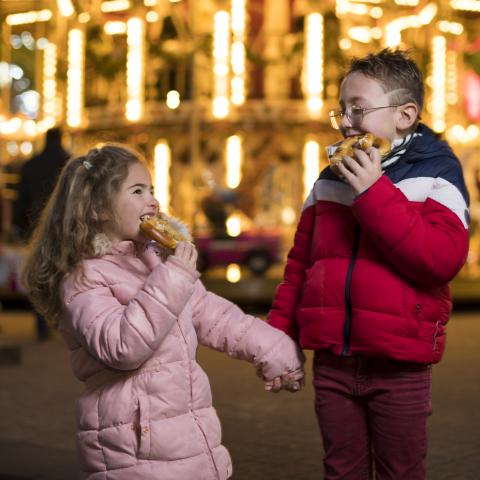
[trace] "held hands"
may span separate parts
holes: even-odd
[[[359,149],[354,149],[354,153],[353,157],[345,156],[342,162],[338,163],[337,168],[346,181],[351,187],[356,197],[369,188],[382,176],[381,163],[381,156],[379,150],[373,146],[364,151]]]
[[[283,389],[292,392],[296,392],[301,390],[305,384],[304,373],[303,367],[294,371],[286,373],[273,379],[269,381],[265,381],[265,390],[270,391],[276,393]]]

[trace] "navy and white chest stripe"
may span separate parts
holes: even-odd
[[[453,212],[460,220],[466,229],[468,226],[468,206],[464,197],[458,188],[453,184],[444,178],[424,177],[417,177],[400,180],[395,186],[400,189],[409,201],[414,202],[424,202],[429,198],[441,204]],[[346,206],[351,206],[354,200],[354,196],[349,185],[338,180],[320,178],[316,181],[312,190],[304,203],[303,209],[305,209],[319,201],[327,201],[342,204]]]

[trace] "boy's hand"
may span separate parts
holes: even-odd
[[[183,241],[179,242],[175,250],[174,255],[177,259],[182,261],[187,267],[193,270],[196,270],[196,265],[198,254],[194,244],[190,242]]]
[[[286,373],[281,376],[276,377],[272,380],[265,382],[265,389],[272,392],[276,393],[283,389],[293,392],[296,392],[301,390],[305,384],[303,367],[297,370],[289,373]]]
[[[338,163],[338,168],[345,180],[351,187],[356,197],[369,188],[382,176],[381,163],[381,157],[377,148],[371,147],[365,151],[358,149],[354,149],[354,157],[345,156],[342,162]]]

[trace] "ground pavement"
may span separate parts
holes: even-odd
[[[0,355],[0,480],[73,480],[77,479],[74,447],[74,400],[83,387],[71,375],[65,350],[58,337],[40,344],[33,341],[33,319],[29,313],[0,313],[0,345],[21,344],[21,359],[15,358],[15,350],[4,350]],[[306,388],[298,394],[283,392],[277,395],[264,392],[252,366],[202,348],[198,357],[210,377],[216,406],[223,425],[224,442],[232,454],[234,466],[233,480],[320,480],[322,476],[322,461],[321,444],[313,413],[313,393],[309,374]],[[460,312],[455,314],[450,324],[447,352],[442,363],[434,368],[434,413],[430,421],[429,480],[479,480],[480,475],[480,386],[478,370],[480,363],[480,313]],[[307,355],[307,361],[311,363],[311,355]]]

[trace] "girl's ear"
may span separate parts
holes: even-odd
[[[93,220],[98,221],[104,222],[104,221],[108,220],[108,217],[106,213],[104,212],[102,212],[98,213],[96,209],[93,209],[92,212],[92,216]]]
[[[413,125],[414,125],[418,118],[418,107],[415,103],[412,102],[405,104],[398,107],[397,128],[402,131],[406,131],[410,130]]]

